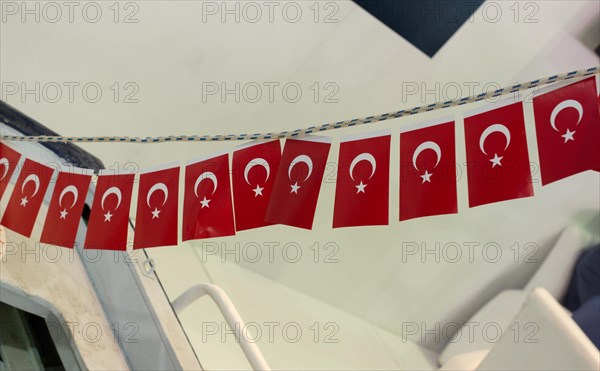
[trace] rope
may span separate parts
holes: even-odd
[[[577,70],[534,80],[528,82],[515,84],[511,86],[480,94],[432,104],[376,115],[320,125],[291,131],[287,131],[251,134],[207,135],[202,136],[196,135],[186,135],[159,137],[112,137],[102,136],[90,137],[36,136],[19,136],[1,135],[0,139],[10,141],[41,142],[117,142],[140,143],[178,142],[187,141],[202,141],[206,142],[221,141],[235,141],[302,137],[314,133],[354,126],[369,124],[411,115],[452,107],[497,97],[520,91],[542,86],[556,82],[600,73],[600,66]]]

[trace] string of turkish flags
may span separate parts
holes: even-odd
[[[280,224],[311,230],[331,143],[329,137],[310,136],[286,141],[282,152],[280,140],[250,143],[234,149],[231,172],[229,152],[191,161],[184,166],[182,241],[229,236],[239,231]],[[467,116],[464,122],[469,207],[513,199],[533,196],[533,191],[522,101]],[[587,170],[600,171],[600,107],[595,78],[591,77],[537,96],[533,104],[542,186]],[[400,221],[421,217],[458,213],[454,120],[400,133]],[[388,225],[390,174],[390,130],[342,139],[339,150],[332,228],[380,225]],[[173,164],[141,173],[139,178],[133,249],[177,245],[178,239],[180,165]],[[4,143],[0,143],[0,197],[2,197],[13,174],[19,174],[1,219],[2,225],[29,238],[45,196],[56,170],[26,157],[17,172],[22,155]],[[126,250],[127,232],[135,175],[102,170],[98,174],[84,245],[88,249]],[[70,248],[74,246],[80,219],[93,176],[93,170],[78,169],[73,171],[58,171],[40,238],[41,242]]]

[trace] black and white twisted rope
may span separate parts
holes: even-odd
[[[114,136],[110,137],[104,136],[82,137],[46,136],[23,136],[1,135],[0,139],[9,141],[44,142],[113,142],[136,143],[150,143],[194,141],[212,142],[217,141],[237,141],[301,137],[309,134],[348,127],[368,124],[420,113],[432,111],[497,97],[573,78],[588,76],[600,73],[600,66],[596,66],[537,79],[488,92],[461,98],[419,106],[409,109],[405,109],[366,117],[336,122],[289,131],[249,134],[207,135],[188,135],[153,137],[122,137]]]

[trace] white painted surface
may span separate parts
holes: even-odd
[[[246,324],[242,331],[247,331],[257,340],[257,344],[273,370],[285,369],[312,370],[420,369],[435,370],[438,354],[380,328],[344,311],[247,270],[234,263],[218,263],[207,264],[212,278],[234,299]],[[188,329],[188,334],[205,369],[227,370],[232,369],[249,369],[249,364],[228,328],[224,319],[212,301],[206,298],[195,302],[180,314],[181,323]],[[184,287],[209,280],[201,271],[187,271],[177,275],[170,275],[164,278],[163,283],[172,300],[181,294]],[[180,254],[173,254],[164,249],[156,249],[155,259],[169,264],[182,266],[194,261],[202,261],[202,253],[196,248],[180,249]]]
[[[17,287],[25,293],[28,300],[47,303],[52,306],[49,311],[61,313],[60,323],[69,333],[60,333],[57,327],[48,327],[54,343],[68,339],[67,343],[76,349],[83,361],[82,367],[91,370],[127,370],[129,367],[114,336],[115,325],[106,320],[103,310],[78,254],[73,250],[50,247],[40,247],[36,240],[28,239],[0,226],[2,236],[0,247],[0,279],[4,287]],[[41,222],[36,222],[36,229],[41,228]]]
[[[33,83],[97,82],[105,93],[98,103],[88,103],[78,94],[72,104],[64,98],[58,103],[36,102],[30,97],[4,97],[7,102],[64,135],[132,135],[207,134],[286,130],[430,103],[455,94],[454,83],[461,87],[461,95],[469,95],[468,84],[474,82],[476,94],[487,82],[490,89],[520,81],[599,64],[599,58],[575,39],[581,30],[575,26],[590,21],[600,10],[597,1],[539,1],[534,23],[524,23],[525,8],[516,23],[509,2],[497,2],[504,12],[498,23],[486,22],[480,11],[454,35],[432,60],[350,2],[339,2],[338,24],[315,23],[308,17],[295,24],[282,21],[251,23],[202,22],[202,2],[139,2],[138,24],[112,23],[108,8],[101,23],[28,23],[12,20],[2,24],[0,70],[3,82]],[[541,189],[538,172],[534,177],[535,197],[468,209],[464,176],[459,182],[459,215],[428,218],[397,223],[397,171],[392,171],[390,226],[331,230],[334,183],[323,185],[313,232],[274,226],[213,241],[234,250],[236,245],[277,242],[275,261],[240,262],[241,267],[222,262],[219,254],[200,259],[187,259],[190,249],[199,249],[204,242],[190,242],[178,247],[153,249],[150,253],[172,298],[195,282],[207,280],[225,287],[245,319],[254,313],[288,322],[303,318],[333,318],[364,337],[363,322],[345,321],[342,310],[400,336],[406,322],[426,322],[428,330],[455,321],[465,321],[479,306],[503,289],[523,286],[538,264],[524,262],[532,242],[540,248],[532,258],[541,260],[561,228],[578,212],[600,208],[599,175],[590,171]],[[186,160],[216,151],[233,149],[234,143],[172,143],[156,145],[116,144],[83,144],[84,148],[102,159],[107,166],[132,161],[142,168],[164,162]],[[291,104],[276,96],[275,102],[241,103],[211,99],[203,103],[202,82],[229,83],[298,82],[305,93],[300,102]],[[424,243],[431,250],[457,243],[462,247],[463,258],[456,263],[436,261],[434,255],[408,255],[402,243]],[[453,109],[376,124],[373,130],[392,128],[396,140],[392,142],[392,169],[398,168],[398,124],[410,125],[461,111]],[[113,103],[112,83],[135,82],[139,87],[137,104]],[[310,85],[334,82],[339,86],[338,103],[314,103]],[[195,343],[201,358],[211,366],[227,359],[219,344],[207,344],[198,339]],[[266,296],[259,301],[245,294],[267,288],[267,292],[279,292],[270,285],[303,292],[292,299]],[[525,105],[530,161],[537,162],[531,105]],[[289,242],[302,247],[302,260],[290,264],[281,258],[282,247]],[[403,97],[403,83],[414,83],[439,92]],[[339,246],[338,263],[324,264],[324,247],[331,241]],[[281,363],[280,367],[294,367],[316,350],[327,352],[327,347],[314,346],[308,353]],[[461,119],[457,121],[457,159],[465,161]],[[350,337],[344,354],[356,352],[362,340]],[[197,340],[198,323],[182,319],[192,338]],[[325,352],[321,363],[334,366],[350,365],[342,357],[329,363]],[[429,336],[424,343],[439,352],[444,344]],[[367,131],[361,127],[334,132],[334,137]],[[332,305],[332,315],[314,314],[321,305]],[[372,362],[354,365],[373,365],[380,352],[361,354]],[[502,258],[493,264],[496,244],[483,247],[490,242],[500,245]],[[300,303],[295,311],[282,308],[286,300]],[[470,261],[468,242],[480,243]],[[318,262],[314,264],[314,243],[322,249]],[[329,160],[335,160],[339,146],[334,141]],[[263,284],[251,271],[276,282]],[[279,364],[265,351],[268,360],[274,368]],[[298,346],[278,344],[294,353]],[[411,339],[421,341],[419,333]]]

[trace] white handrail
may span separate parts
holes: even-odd
[[[207,283],[202,283],[191,287],[174,300],[172,305],[176,313],[179,314],[192,303],[205,295],[209,295],[216,304],[223,315],[231,330],[234,332],[236,340],[240,345],[243,351],[254,370],[263,370],[268,371],[270,369],[255,341],[247,331],[242,331],[245,326],[243,321],[232,302],[223,289],[216,285]]]

